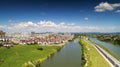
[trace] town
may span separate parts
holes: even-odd
[[[1,31],[0,32],[0,46],[6,46],[7,47],[8,46],[19,45],[17,44],[22,45],[29,44],[27,45],[34,44],[38,44],[43,46],[46,45],[51,45],[55,44],[53,45],[57,44],[56,45],[61,43],[68,42],[68,40],[72,40],[74,36],[73,34],[69,34],[67,33],[63,34],[53,33],[41,33],[41,34],[33,32],[27,33],[18,33],[20,32],[14,33],[8,33]]]

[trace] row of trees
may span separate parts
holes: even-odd
[[[110,34],[101,34],[103,35],[98,35],[97,38],[102,41],[111,42],[115,44],[120,45],[120,35]]]

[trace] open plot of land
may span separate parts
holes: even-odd
[[[110,66],[107,62],[102,56],[93,46],[86,42],[84,37],[81,38],[81,43],[83,47],[84,52],[83,52],[85,57],[84,57],[86,61],[86,65],[85,63],[84,67],[110,67]]]
[[[32,45],[21,45],[23,46],[19,45],[15,45],[17,46],[14,46],[8,49],[9,48],[1,47],[0,50],[0,67],[20,67],[25,63],[29,61],[35,61],[35,60],[44,58],[55,52],[55,51],[61,47],[57,46],[46,46]]]

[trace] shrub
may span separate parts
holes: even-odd
[[[43,51],[42,50],[44,49],[40,47],[36,49]]]
[[[36,67],[41,67],[41,64],[40,63],[42,62],[38,61],[35,66]]]

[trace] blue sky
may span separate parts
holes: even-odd
[[[59,26],[60,24],[64,23],[64,27],[65,26],[69,28],[72,24],[72,27],[75,29],[69,31],[69,29],[63,28],[61,28],[61,30],[58,31],[58,29],[52,29],[52,31],[52,32],[57,30],[57,32],[66,32],[64,31],[71,32],[120,32],[120,11],[120,0],[83,0],[0,0],[0,30],[11,31],[17,31],[13,29],[15,25],[23,24],[23,26],[26,24],[28,24],[26,28],[26,26],[19,29],[17,30],[21,30],[22,33],[23,29],[25,30],[23,31],[27,31],[24,29],[31,27],[32,30],[28,30],[31,31],[37,31],[37,28],[40,29],[37,27],[32,26],[34,27],[29,26],[29,22],[32,22],[33,24],[37,24],[37,25],[43,21],[45,21],[43,25],[48,23],[49,26],[50,24],[50,23],[54,23],[54,24]],[[51,29],[46,27],[47,31],[40,31],[42,32],[46,32],[51,30]],[[80,27],[78,28],[77,29],[81,29],[77,31],[75,27]],[[63,31],[62,29],[63,29],[67,29]],[[51,22],[49,23],[50,20]],[[95,28],[97,29],[94,29]]]

